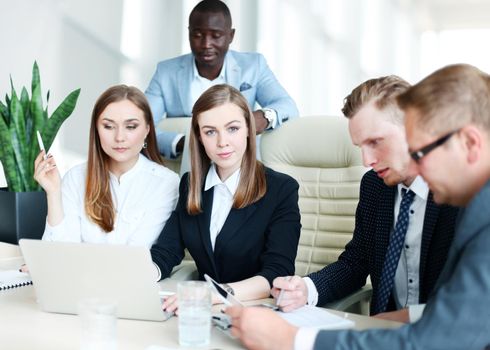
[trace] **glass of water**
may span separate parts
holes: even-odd
[[[117,320],[116,309],[117,305],[114,301],[95,298],[88,298],[80,301],[78,305],[79,316],[81,323],[81,327],[80,350],[117,350]]]
[[[203,281],[184,281],[178,283],[178,293],[179,311],[178,315],[179,345],[186,347],[197,347],[209,345],[211,333],[211,308],[212,304],[211,297],[211,290],[209,284]]]

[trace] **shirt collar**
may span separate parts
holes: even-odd
[[[232,195],[234,196],[239,184],[240,176],[240,168],[235,171],[229,178],[222,182],[217,173],[216,168],[214,162],[210,167],[206,177],[205,186],[204,190],[206,191],[212,188],[217,185],[224,184]]]
[[[145,156],[140,153],[137,161],[133,167],[126,172],[121,175],[119,180],[119,182],[117,178],[113,173],[109,172],[110,178],[117,183],[122,183],[131,179],[140,167],[142,167],[146,160],[147,160]]]
[[[429,192],[429,189],[427,183],[423,180],[421,176],[417,176],[409,187],[406,186],[401,183],[398,186],[398,195],[401,199],[401,193],[402,189],[412,190],[417,196],[424,200],[427,200]]]
[[[225,81],[226,81],[226,75],[225,77],[228,58],[228,52],[225,56],[225,57],[222,68],[218,77],[214,79],[221,79]],[[194,79],[205,80],[209,80],[199,75],[199,73],[196,64],[195,59],[193,59],[193,66],[192,64],[193,70],[193,75]]]

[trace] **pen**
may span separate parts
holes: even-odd
[[[44,146],[41,136],[40,132],[37,129],[36,131],[38,143],[39,146],[41,151],[45,150],[45,155],[43,157],[45,161],[47,158],[47,153]]]
[[[282,300],[284,292],[284,288],[283,290],[282,288],[279,294],[278,298],[276,302],[276,305],[280,307],[280,303]],[[290,281],[292,277],[293,276],[288,276],[284,278],[287,280],[285,281]]]

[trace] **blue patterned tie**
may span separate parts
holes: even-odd
[[[409,209],[413,201],[415,194],[413,191],[406,192],[406,189],[402,189],[402,199],[398,216],[394,231],[391,236],[386,254],[379,286],[377,298],[377,303],[375,309],[375,314],[385,311],[387,306],[389,297],[393,288],[394,278],[397,268],[401,252],[407,231],[409,220]]]

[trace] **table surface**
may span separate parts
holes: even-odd
[[[0,342],[3,349],[29,350],[34,349],[61,349],[66,350],[79,348],[80,327],[79,318],[75,315],[56,314],[41,311],[37,304],[33,286],[27,286],[4,291],[0,291],[0,307],[2,319],[2,324],[0,328]],[[159,322],[117,319],[118,350],[146,349],[152,345],[169,348],[179,348],[178,341],[177,318],[173,317],[167,321]],[[376,319],[365,316],[329,310],[334,313],[355,321],[355,329],[360,330],[370,328],[398,328],[400,323]],[[213,327],[210,346],[206,349],[243,349],[242,345],[236,340],[232,338]],[[7,257],[2,252],[16,253],[15,249],[5,249],[0,244],[0,270],[14,269],[19,267],[22,262],[22,257]],[[177,281],[168,279],[161,282],[163,290],[174,290]]]

